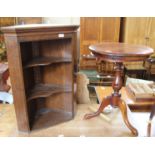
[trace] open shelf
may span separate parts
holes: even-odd
[[[77,30],[79,26],[67,25],[50,25],[48,24],[43,26],[41,25],[30,25],[28,28],[24,26],[20,27],[21,28],[15,26],[6,29],[5,33],[6,35],[5,39],[7,48],[7,51],[9,55],[8,60],[10,65],[11,75],[10,75],[13,80],[12,85],[15,88],[13,93],[15,100],[15,108],[17,119],[18,130],[22,132],[30,132],[31,130],[58,124],[72,119],[75,114],[76,107],[76,103],[74,101],[74,63],[76,62],[77,48]],[[11,50],[15,49],[13,53]]]
[[[31,127],[32,127],[33,130],[43,129],[44,128],[48,128],[55,125],[68,121],[72,119],[72,113],[70,112],[66,112],[61,110],[51,109],[44,108],[39,110],[36,113],[34,120],[34,122]]]
[[[48,97],[54,94],[64,92],[72,92],[72,87],[68,85],[69,86],[62,86],[54,84],[37,84],[37,86],[36,84],[32,90],[31,89],[29,96],[28,94],[28,98],[27,100],[29,101],[33,99],[39,98],[43,97],[42,98]]]
[[[24,68],[34,67],[39,66],[45,66],[50,65],[54,63],[60,63],[64,62],[67,63],[72,62],[72,61],[71,57],[67,57],[63,58],[59,57],[37,57],[33,59],[24,66]]]

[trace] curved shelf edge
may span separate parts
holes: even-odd
[[[35,58],[31,61],[27,63],[24,67],[25,68],[35,67],[40,66],[45,66],[50,65],[54,63],[68,63],[72,62],[72,58],[70,57],[63,58],[49,57],[38,57],[36,58]]]
[[[30,90],[30,94],[27,99],[28,101],[39,98],[45,98],[53,95],[59,93],[66,92],[64,93],[71,92],[72,92],[72,87],[70,86],[64,86],[49,84],[37,84],[32,90],[31,92]]]

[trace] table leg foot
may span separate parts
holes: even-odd
[[[150,137],[151,135],[151,122],[149,122],[147,128],[147,137]]]
[[[138,132],[136,128],[132,126],[132,125],[129,121],[128,117],[127,108],[126,104],[122,101],[120,100],[119,104],[118,105],[122,114],[123,119],[128,128],[130,129],[133,134],[133,135],[138,136]]]
[[[99,108],[96,112],[88,114],[87,113],[84,117],[84,119],[88,119],[98,116],[102,111],[103,113],[103,109],[110,104],[110,100],[111,96],[106,97],[105,99],[103,99],[102,103],[101,103]]]

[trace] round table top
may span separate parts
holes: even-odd
[[[151,48],[146,46],[140,45],[129,44],[125,43],[110,42],[106,42],[98,44],[90,45],[89,48],[93,53],[95,55],[100,58],[104,60],[115,62],[133,61],[139,61],[144,60],[150,56],[150,55],[154,53],[152,52],[155,51]]]

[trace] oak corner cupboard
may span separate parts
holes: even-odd
[[[12,87],[14,99],[14,103],[18,127],[18,130],[24,132],[29,132],[30,130],[42,128],[54,125],[63,122],[67,121],[73,118],[75,113],[76,108],[76,104],[74,100],[74,80],[73,76],[74,68],[74,55],[76,52],[76,35],[79,25],[62,25],[36,24],[34,25],[25,25],[5,27],[1,29],[4,34],[7,51]]]

